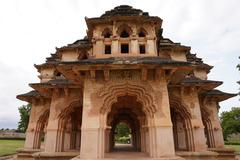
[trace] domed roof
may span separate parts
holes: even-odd
[[[143,12],[142,10],[133,8],[132,6],[124,5],[120,5],[109,11],[106,11],[102,16],[101,14],[101,18],[107,17],[118,16],[149,16],[148,12]]]

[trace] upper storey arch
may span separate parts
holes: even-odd
[[[148,32],[142,27],[138,29],[138,37],[146,37],[148,34]]]
[[[112,35],[112,31],[109,27],[105,27],[107,28],[103,28],[105,29],[103,30],[101,36],[102,34],[102,37],[106,38],[110,38]]]
[[[117,30],[117,33],[119,37],[123,38],[127,38],[131,36],[133,32],[132,28],[128,25],[127,24],[123,24],[119,26]]]
[[[99,17],[91,18],[86,18],[87,28],[88,26],[87,36],[92,44],[92,54],[91,58],[98,58],[121,57],[132,57],[134,56],[139,57],[154,56],[158,56],[157,49],[157,36],[156,34],[160,28],[161,29],[162,22],[161,18],[155,16],[151,16],[146,12],[141,11],[143,10],[133,8],[133,7],[126,5],[120,5],[111,10],[107,11]]]

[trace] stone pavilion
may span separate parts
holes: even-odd
[[[33,105],[32,106],[28,128],[26,134],[25,147],[19,151],[17,160],[71,160],[124,159],[167,160],[233,160],[235,156],[233,150],[224,148],[224,143],[222,131],[218,117],[219,103],[220,102],[237,95],[223,92],[214,88],[222,84],[222,81],[209,80],[207,75],[213,67],[203,62],[202,59],[191,53],[191,48],[172,41],[162,36],[162,19],[126,5],[120,5],[96,18],[85,18],[88,30],[84,38],[62,47],[56,48],[56,52],[46,58],[46,62],[35,66],[39,74],[40,83],[31,83],[32,91],[16,97]],[[124,123],[131,129],[131,149],[117,150],[115,142],[115,128],[120,123]]]

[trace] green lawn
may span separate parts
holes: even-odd
[[[240,156],[240,145],[224,145],[228,148],[232,148],[236,150],[237,154],[239,154]]]
[[[18,148],[22,148],[24,144],[24,140],[6,140],[0,139],[0,157],[3,156],[10,155],[16,153],[16,149]]]

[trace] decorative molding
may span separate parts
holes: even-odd
[[[104,114],[108,113],[111,108],[112,104],[116,103],[117,101],[117,97],[127,95],[135,96],[137,97],[137,101],[143,105],[143,110],[147,115],[151,116],[155,115],[154,114],[158,109],[157,105],[156,104],[156,100],[154,96],[153,90],[150,86],[146,87],[146,83],[145,85],[138,83],[132,83],[128,81],[125,81],[123,82],[116,83],[112,82],[106,83],[97,93],[98,96],[102,98],[104,103],[101,109],[100,108],[100,113]]]

